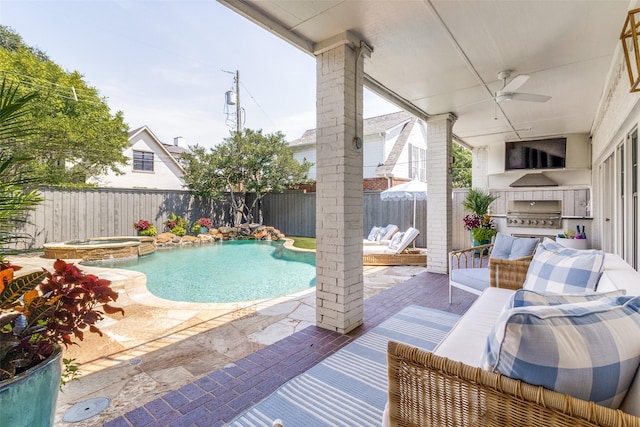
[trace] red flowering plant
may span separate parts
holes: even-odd
[[[465,230],[470,231],[476,228],[480,227],[480,218],[478,215],[474,214],[467,214],[463,219],[463,220],[465,224],[464,226]]]
[[[85,274],[75,265],[59,259],[54,262],[54,273],[44,270],[16,277],[6,284],[0,282],[0,381],[8,379],[38,364],[59,350],[61,343],[67,347],[83,340],[85,330],[103,336],[96,323],[103,319],[105,314],[125,313],[123,309],[108,304],[119,296],[110,286],[111,282],[91,274]],[[77,374],[77,366],[64,359],[67,371],[63,376],[63,383],[66,374],[74,378]]]
[[[199,219],[195,221],[192,227],[192,232],[196,233],[200,231],[201,227],[205,227],[208,229],[212,227],[212,223],[211,219],[207,218],[199,218]]]
[[[168,231],[169,231],[177,236],[184,236],[187,232],[187,220],[184,218],[179,216],[172,212],[167,220],[163,223]]]
[[[464,217],[465,229],[471,231],[471,234],[474,241],[478,242],[483,242],[490,241],[497,232],[492,216],[486,215],[469,214]]]
[[[147,220],[143,220],[141,219],[133,224],[134,229],[138,232],[139,235],[151,236],[155,236],[157,233],[157,228]]]
[[[468,211],[473,212],[464,217],[465,229],[470,230],[472,238],[477,243],[490,241],[497,232],[492,217],[488,214],[490,205],[499,197],[480,189],[469,189],[467,194],[461,205]]]

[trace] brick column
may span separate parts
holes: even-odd
[[[452,128],[456,118],[453,114],[445,114],[431,117],[427,120],[427,174],[428,190],[427,213],[427,271],[437,273],[448,273],[448,254],[452,248],[452,184],[451,177],[452,155]]]
[[[363,283],[362,262],[363,214],[363,160],[362,149],[356,149],[353,141],[357,133],[362,139],[363,58],[357,59],[359,52],[346,43],[317,54],[317,152],[316,235],[317,241],[316,264],[316,318],[318,326],[342,333],[347,333],[363,323]]]

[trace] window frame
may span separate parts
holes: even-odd
[[[133,150],[133,161],[132,166],[133,172],[153,173],[155,171],[154,167],[155,155],[153,152],[147,151],[137,150]]]

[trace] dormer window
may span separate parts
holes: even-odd
[[[150,152],[138,151],[133,151],[133,170],[137,171],[154,172],[154,153]]]

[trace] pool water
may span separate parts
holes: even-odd
[[[250,301],[281,296],[315,287],[315,254],[285,250],[282,242],[254,241],[226,241],[199,246],[164,249],[159,248],[153,255],[109,263],[113,267],[143,272],[147,277],[147,288],[155,296],[174,301],[206,303],[220,303]]]

